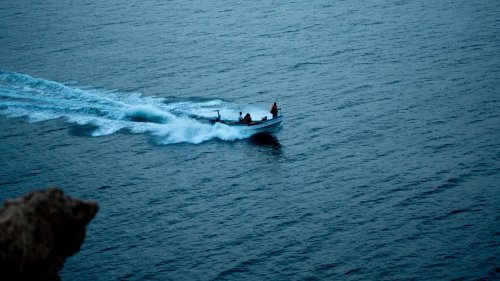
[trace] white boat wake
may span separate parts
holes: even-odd
[[[139,93],[127,93],[97,89],[79,89],[55,82],[33,77],[19,73],[0,71],[0,113],[10,117],[28,117],[30,122],[37,122],[60,118],[65,118],[68,122],[80,125],[90,125],[93,129],[89,135],[94,136],[100,136],[112,134],[120,130],[127,130],[133,133],[142,133],[151,135],[159,144],[168,144],[185,142],[197,144],[212,139],[217,139],[229,141],[251,137],[249,132],[221,124],[212,125],[207,122],[208,118],[213,117],[215,113],[215,109],[219,109],[224,116],[236,118],[241,109],[238,105],[219,100],[211,100],[199,102],[187,101],[170,101],[164,98],[143,96]],[[259,116],[266,116],[266,110],[251,108],[244,108]]]

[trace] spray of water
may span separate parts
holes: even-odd
[[[143,96],[139,93],[126,93],[115,91],[107,91],[100,89],[79,89],[55,82],[33,77],[19,73],[0,71],[0,113],[10,117],[16,117],[27,116],[30,122],[37,122],[59,118],[64,118],[69,122],[81,125],[90,125],[95,129],[91,132],[90,136],[99,136],[112,134],[123,128],[133,133],[150,134],[159,144],[168,144],[184,142],[197,144],[212,139],[217,139],[230,141],[250,137],[247,132],[240,131],[236,128],[220,124],[210,125],[207,119],[215,116],[215,110],[219,109],[222,115],[236,119],[240,109],[238,105],[218,100],[212,100],[201,102],[186,101],[178,102],[169,102],[163,98]],[[266,115],[266,110],[252,109],[255,115]]]

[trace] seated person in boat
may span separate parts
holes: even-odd
[[[247,113],[244,118],[244,123],[251,123],[252,121],[251,115],[248,113]]]

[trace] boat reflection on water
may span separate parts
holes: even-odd
[[[282,146],[279,141],[275,136],[268,134],[256,134],[249,138],[249,142],[255,145],[264,146],[268,146],[278,150],[281,149]]]

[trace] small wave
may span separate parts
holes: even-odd
[[[168,99],[144,96],[139,93],[125,93],[114,90],[110,91],[101,89],[79,89],[55,82],[19,73],[0,71],[0,112],[10,117],[28,117],[30,122],[37,122],[60,118],[65,118],[68,122],[77,124],[70,128],[70,133],[79,136],[91,136],[95,137],[112,134],[123,129],[133,133],[143,134],[149,134],[160,144],[168,144],[186,142],[195,144],[214,139],[231,141],[251,137],[248,133],[240,131],[238,129],[221,124],[212,125],[207,122],[207,118],[214,117],[216,109],[220,110],[221,115],[225,117],[233,116],[237,117],[241,107],[221,100],[187,101],[181,101],[169,102]],[[245,108],[247,112],[251,112],[256,116],[266,116],[267,111],[255,108]]]
[[[154,107],[150,106],[141,105],[139,106],[134,106],[126,110],[125,115],[125,119],[136,122],[153,123],[164,124],[168,122],[173,119],[172,113],[170,114]]]

